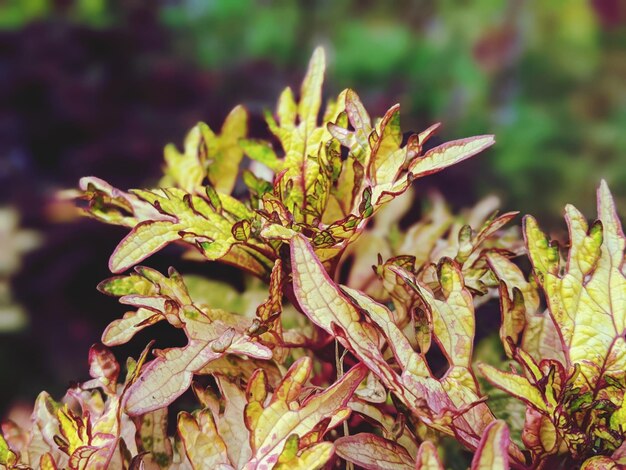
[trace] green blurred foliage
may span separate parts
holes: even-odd
[[[17,29],[26,25],[32,21],[46,19],[61,11],[74,21],[90,26],[101,27],[109,24],[112,20],[110,9],[111,7],[107,0],[74,0],[68,3],[66,8],[58,8],[54,0],[5,0],[0,3],[0,29],[4,30]]]

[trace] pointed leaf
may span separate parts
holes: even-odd
[[[423,157],[414,159],[409,166],[409,172],[416,177],[420,177],[435,173],[447,167],[471,157],[494,144],[495,142],[494,136],[490,135],[486,135],[467,138],[448,142],[432,149],[426,152]]]

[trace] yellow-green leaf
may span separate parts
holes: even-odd
[[[226,450],[226,446],[217,431],[210,411],[205,409],[198,413],[197,418],[186,412],[181,412],[178,417],[178,432],[181,438],[187,456],[191,465],[194,470],[210,469],[223,470],[229,470],[233,469],[228,458]]]
[[[472,462],[471,470],[509,470],[509,462],[508,449],[510,444],[509,431],[505,421],[498,420],[491,423],[485,430],[478,449]]]
[[[546,260],[551,252],[546,252],[547,237],[541,233],[532,219],[526,218],[525,235],[534,268],[546,294],[549,310],[564,345],[568,364],[581,364],[581,375],[591,387],[596,383],[603,370],[624,370],[626,366],[626,357],[617,338],[623,335],[626,319],[626,278],[621,270],[624,257],[625,240],[619,219],[616,214],[613,199],[604,181],[598,190],[598,222],[589,227],[584,217],[572,206],[567,206],[565,216],[568,226],[571,244],[567,263],[562,273],[558,273],[558,263]]]
[[[409,172],[415,177],[420,177],[435,173],[447,167],[471,157],[494,144],[495,142],[494,136],[490,135],[485,135],[456,140],[445,143],[426,152],[422,157],[414,159],[409,166]]]
[[[270,400],[266,402],[268,390],[264,371],[258,371],[250,380],[247,391],[248,403],[245,410],[246,424],[250,433],[250,439],[253,455],[246,468],[264,468],[277,459],[283,452],[290,436],[294,434],[301,437],[312,431],[323,419],[329,419],[326,425],[327,429],[332,429],[349,417],[348,401],[356,388],[366,375],[366,369],[361,366],[354,367],[335,383],[322,392],[314,395],[305,401],[298,401],[302,388],[311,374],[312,362],[307,356],[295,362],[275,391]]]
[[[510,394],[515,396],[541,411],[548,411],[548,406],[544,398],[536,387],[531,384],[527,378],[513,373],[501,371],[487,364],[479,364],[478,367],[482,374],[495,386],[505,391]]]

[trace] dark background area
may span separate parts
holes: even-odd
[[[330,97],[349,85],[357,90],[373,115],[381,116],[393,103],[401,102],[403,130],[418,132],[437,120],[444,123],[440,138],[447,140],[485,133],[496,133],[497,146],[478,157],[418,183],[418,198],[431,187],[439,188],[454,207],[470,206],[489,193],[499,194],[505,208],[535,214],[545,226],[557,232],[564,230],[560,214],[565,203],[573,203],[592,219],[595,186],[606,177],[622,210],[626,209],[626,0],[542,0],[408,1],[385,2],[338,0],[331,1],[189,0],[150,2],[135,0],[5,0],[0,6],[0,200],[3,211],[21,219],[15,227],[2,217],[0,271],[0,370],[4,382],[0,395],[0,414],[17,399],[30,403],[42,388],[59,397],[71,380],[86,379],[88,349],[111,320],[122,315],[123,308],[94,289],[108,275],[107,258],[126,230],[74,218],[73,213],[52,201],[57,190],[76,187],[79,177],[94,174],[123,189],[153,184],[161,173],[163,145],[171,141],[180,146],[187,130],[201,119],[216,129],[231,108],[241,102],[252,112],[251,135],[266,136],[261,112],[270,109],[286,84],[297,88],[314,46],[324,45],[330,60],[325,93]],[[174,248],[150,259],[150,265],[162,269],[173,263],[182,271],[232,278],[232,272],[207,264],[180,263]],[[152,330],[116,354],[134,353],[160,332]],[[21,311],[22,328],[1,320]],[[39,240],[38,247],[27,252],[25,238],[34,234]]]

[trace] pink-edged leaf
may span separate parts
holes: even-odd
[[[247,390],[248,403],[245,409],[245,421],[250,434],[250,440],[253,456],[244,468],[247,470],[268,468],[280,458],[290,436],[295,435],[302,437],[311,432],[322,421],[327,420],[323,431],[318,433],[321,439],[325,430],[333,428],[345,420],[351,414],[347,404],[359,384],[366,377],[367,369],[360,365],[352,368],[339,380],[324,391],[299,402],[298,398],[311,373],[312,361],[307,357],[303,357],[293,364],[269,401],[267,400],[268,392],[267,380],[264,372],[260,371],[251,378]]]
[[[593,388],[603,374],[611,370],[620,375],[626,367],[626,355],[622,346],[626,320],[626,277],[622,271],[626,242],[612,196],[604,181],[598,190],[598,220],[590,226],[583,215],[573,206],[566,206],[565,217],[568,227],[570,243],[566,265],[561,268],[557,250],[548,241],[548,237],[539,229],[535,220],[528,216],[524,219],[525,238],[536,276],[546,295],[549,310],[563,343],[567,365],[580,364],[582,373],[579,379],[582,386]]]
[[[487,364],[479,364],[478,367],[480,371],[491,384],[520,399],[539,410],[548,411],[548,406],[541,393],[527,378],[514,373],[501,371]]]
[[[414,467],[414,460],[409,454],[405,448],[393,441],[368,433],[358,434],[339,438],[335,444],[336,452],[340,457],[361,467],[367,470],[412,470]]]
[[[120,367],[112,352],[102,344],[97,343],[92,346],[89,351],[90,376],[94,379],[82,385],[83,389],[97,387],[102,387],[109,395],[114,395],[117,387],[117,381],[120,371]]]
[[[409,166],[409,172],[416,178],[421,177],[435,173],[447,167],[462,161],[473,156],[491,146],[495,143],[495,139],[493,135],[483,135],[447,142],[426,152],[422,157],[414,159]]]
[[[443,470],[444,468],[441,462],[435,445],[430,441],[424,441],[420,446],[418,452],[415,466],[415,470]]]
[[[508,449],[510,444],[509,431],[505,422],[500,420],[496,420],[489,425],[485,430],[478,449],[472,461],[471,470],[509,470],[509,460]]]
[[[136,311],[130,311],[125,314],[122,319],[115,320],[109,324],[103,333],[102,338],[102,342],[108,346],[114,346],[127,343],[136,333],[153,324],[164,319],[164,316],[153,311],[143,308],[141,308]]]
[[[291,241],[291,254],[295,296],[306,315],[316,324],[335,336],[342,344],[356,355],[382,382],[385,386],[402,400],[406,406],[432,426],[445,432],[452,433],[448,421],[442,415],[455,412],[457,408],[440,382],[432,376],[423,358],[414,351],[404,335],[393,322],[391,314],[386,307],[355,291],[345,289],[385,334],[397,360],[403,370],[400,375],[390,366],[380,352],[381,344],[386,339],[362,317],[351,301],[330,279],[305,238],[299,235]],[[459,438],[469,447],[476,446],[479,438],[469,424],[460,419],[458,426],[460,430]],[[475,392],[470,397],[477,399]],[[463,408],[469,404],[463,403]]]
[[[135,439],[139,451],[148,453],[144,458],[144,462],[150,468],[157,467],[161,469],[168,469],[172,463],[173,455],[173,450],[171,441],[167,433],[168,429],[168,408],[161,408],[135,418],[134,422],[137,429]]]
[[[219,358],[226,354],[239,354],[259,359],[269,359],[273,356],[271,350],[229,326],[216,321],[211,321],[197,312],[198,318],[186,318],[184,327],[189,339],[187,346],[160,351],[157,358],[152,361],[143,369],[139,380],[129,387],[126,397],[125,405],[128,415],[138,415],[168,405],[189,388],[194,373],[199,371],[211,361]]]

